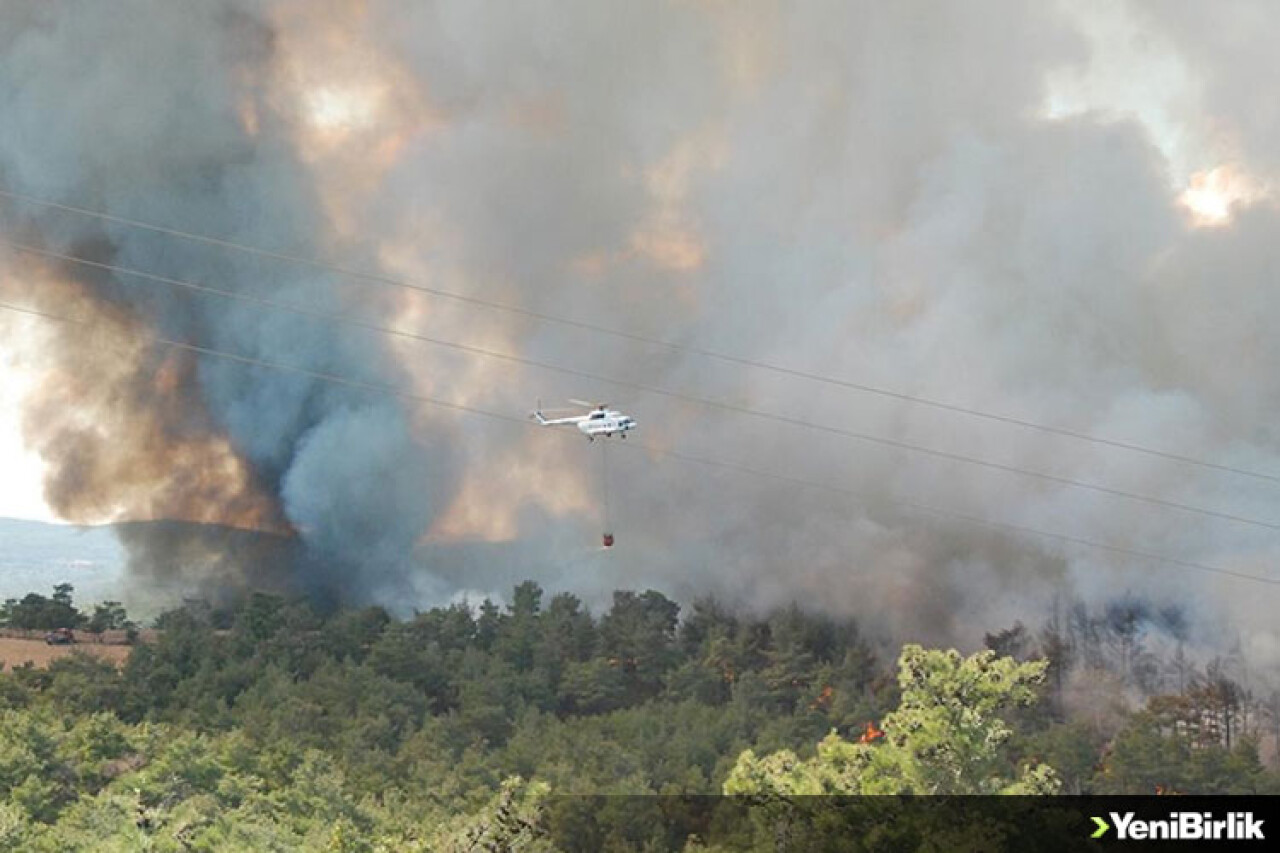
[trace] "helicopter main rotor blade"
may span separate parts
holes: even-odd
[[[606,404],[589,402],[577,399],[570,399],[567,401],[573,404],[590,408],[603,408]]]

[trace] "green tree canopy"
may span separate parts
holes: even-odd
[[[899,658],[900,705],[881,722],[885,737],[866,742],[852,743],[832,733],[819,744],[815,758],[803,760],[787,749],[759,759],[750,749],[742,754],[723,787],[726,794],[1024,794],[1056,792],[1058,784],[1055,772],[1045,764],[1016,769],[1003,748],[1013,732],[1001,716],[1003,710],[1033,703],[1037,698],[1036,686],[1045,679],[1045,661],[1019,662],[988,650],[963,659],[955,650],[938,651],[908,644]]]

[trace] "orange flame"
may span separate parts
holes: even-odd
[[[874,722],[868,721],[865,725],[864,731],[860,737],[858,742],[864,744],[871,743],[885,736],[885,732],[877,727]]]
[[[810,710],[825,709],[829,707],[833,696],[833,688],[829,685],[825,685],[818,696],[809,706]]]

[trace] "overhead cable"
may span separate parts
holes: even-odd
[[[166,347],[241,364],[293,374],[346,387],[534,428],[541,428],[525,419],[420,394],[393,386],[345,377],[340,375],[237,354],[153,335],[129,335],[132,340]],[[1169,565],[1175,567],[1271,585],[1280,585],[1280,578],[1272,578],[1040,529],[984,518],[903,499],[881,497],[877,498],[913,511],[1035,538],[1045,539]],[[851,489],[760,469],[727,461],[710,459],[632,441],[629,446],[653,455],[730,471],[865,500],[869,497]],[[0,301],[0,310],[62,323],[90,327],[96,325],[95,321],[71,317]]]
[[[446,340],[240,292],[153,274],[50,250],[15,241],[0,239],[0,243],[22,251],[206,295],[216,296],[294,314],[318,321],[449,348],[473,354],[615,385],[728,412],[757,418],[931,457],[975,466],[1156,506],[1267,529],[1280,530],[1280,524],[1107,486],[1100,484],[932,447],[857,431],[826,423],[820,423],[607,376],[467,344]]]
[[[1280,475],[1210,461],[1134,443],[1128,442],[864,383],[661,339],[582,320],[545,313],[515,305],[411,282],[400,278],[347,267],[296,254],[273,250],[117,215],[76,205],[62,203],[0,188],[0,197],[252,255],[326,271],[350,278],[486,308],[541,322],[550,323],[666,349],[712,360],[873,395],[1121,450],[1138,453],[1198,467],[1280,484]]]

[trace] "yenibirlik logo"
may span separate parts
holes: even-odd
[[[1215,819],[1211,812],[1171,812],[1168,820],[1145,820],[1136,818],[1133,812],[1124,813],[1110,812],[1109,816],[1114,825],[1116,840],[1266,840],[1262,830],[1264,821],[1253,817],[1252,812],[1231,812],[1223,819]],[[1097,828],[1090,837],[1095,839],[1102,838],[1112,827],[1102,818],[1094,816],[1093,820]]]

